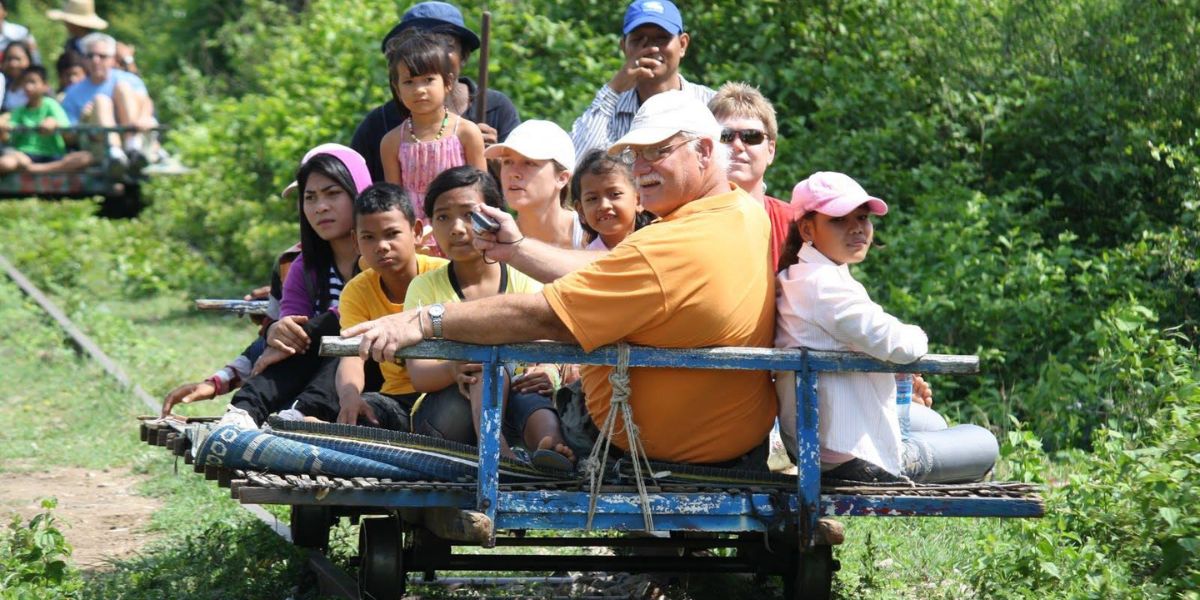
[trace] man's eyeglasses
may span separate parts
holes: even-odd
[[[94,53],[86,53],[85,57],[92,60],[101,59],[106,59],[111,58],[115,55],[112,54]]]
[[[761,130],[751,129],[734,130],[732,129],[723,129],[720,138],[721,143],[731,144],[735,138],[739,139],[746,145],[757,145],[762,143],[766,138],[765,132]]]
[[[695,138],[685,138],[684,140],[667,146],[655,147],[646,147],[639,150],[635,150],[631,147],[627,147],[621,154],[622,159],[631,164],[636,158],[641,157],[645,162],[654,163],[660,161],[676,149],[690,142],[694,141]]]

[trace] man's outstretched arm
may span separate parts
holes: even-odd
[[[468,302],[446,304],[443,319],[443,338],[457,341],[480,344],[497,344],[546,340],[579,343],[559,318],[541,293],[500,295]],[[398,349],[413,345],[432,336],[432,324],[425,306],[360,324],[342,331],[342,337],[362,336],[359,354],[364,359],[370,357],[380,362],[391,361]]]

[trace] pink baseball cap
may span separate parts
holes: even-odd
[[[317,146],[308,151],[300,162],[301,167],[317,154],[329,154],[341,162],[347,168],[356,187],[355,193],[360,193],[372,184],[372,180],[364,158],[356,151],[344,145],[333,143],[326,143]],[[297,189],[299,183],[293,180],[281,193],[282,197],[287,197]]]
[[[816,212],[835,217],[842,217],[852,212],[860,206],[866,203],[870,212],[877,215],[885,215],[888,211],[888,206],[881,199],[871,196],[855,181],[847,175],[836,172],[817,172],[795,186],[792,193],[791,204],[798,218],[809,212]]]

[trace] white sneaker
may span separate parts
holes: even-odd
[[[259,429],[259,427],[246,410],[229,405],[225,413],[218,422],[216,426],[233,425],[241,429]]]
[[[293,408],[281,411],[276,414],[277,417],[283,420],[290,421],[301,421],[305,420],[305,415]]]
[[[110,176],[118,179],[124,176],[129,164],[129,158],[120,147],[114,146],[109,146],[108,151],[108,171]]]

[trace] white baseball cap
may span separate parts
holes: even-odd
[[[719,139],[722,128],[712,113],[704,103],[682,91],[675,90],[657,94],[645,101],[634,116],[630,130],[608,149],[609,154],[618,154],[630,145],[643,146],[661,142],[677,134],[682,133],[711,138],[715,140]]]
[[[488,159],[502,158],[503,150],[508,149],[532,160],[553,160],[569,172],[573,172],[576,164],[574,146],[570,135],[555,123],[544,120],[527,120],[512,130],[503,143],[494,144],[486,149],[484,155]]]

